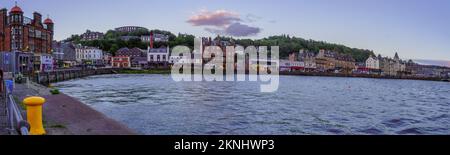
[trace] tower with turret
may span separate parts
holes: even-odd
[[[6,8],[0,9],[0,51],[18,51],[36,53],[44,53],[49,54],[51,53],[53,37],[54,33],[54,24],[52,20],[47,17],[42,23],[42,16],[40,13],[36,12],[33,13],[33,18],[31,18],[24,16],[24,11],[16,4],[8,11]]]

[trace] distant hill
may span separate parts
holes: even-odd
[[[441,66],[450,67],[450,61],[444,60],[425,60],[415,59],[417,60],[413,60],[413,61],[422,65],[428,65]]]

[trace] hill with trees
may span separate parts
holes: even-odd
[[[287,58],[290,53],[297,52],[301,49],[312,51],[317,53],[320,49],[329,50],[352,56],[356,61],[361,62],[366,60],[369,56],[374,55],[373,51],[364,49],[353,48],[338,44],[324,42],[324,41],[307,40],[299,37],[292,37],[288,35],[279,35],[275,36],[271,36],[266,38],[251,40],[253,39],[234,39],[230,37],[226,37],[216,36],[223,40],[232,40],[236,43],[245,47],[253,45],[254,46],[279,46],[280,50],[280,58]],[[125,41],[120,39],[121,36],[133,36],[150,35],[150,32],[167,35],[169,36],[169,42],[165,43],[155,42],[154,47],[167,46],[174,47],[178,45],[182,45],[187,46],[193,49],[195,36],[188,34],[181,34],[175,35],[169,31],[157,30],[142,30],[129,33],[119,32],[112,30],[106,32],[104,39],[99,40],[89,41],[81,41],[79,35],[73,35],[64,41],[71,41],[77,44],[81,44],[85,46],[91,46],[98,47],[104,51],[108,51],[113,54],[119,49],[123,47],[133,48],[137,47],[145,50],[148,46],[148,43],[144,43],[138,38]]]
[[[361,62],[365,60],[372,55],[375,55],[372,50],[352,48],[339,44],[329,43],[322,41],[308,40],[301,38],[295,37],[291,37],[288,35],[280,35],[278,36],[271,36],[266,38],[254,40],[248,39],[240,39],[236,40],[236,43],[241,45],[245,47],[249,45],[262,46],[279,46],[280,52],[280,58],[286,58],[290,53],[297,52],[301,49],[312,51],[318,53],[320,49],[329,50],[352,56],[356,61]]]

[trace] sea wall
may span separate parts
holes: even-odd
[[[106,68],[103,68],[99,69],[81,69],[65,70],[61,70],[48,72],[36,73],[32,76],[32,80],[37,83],[40,84],[46,85],[52,83],[64,81],[72,79],[80,78],[88,76],[96,75],[109,74],[113,74],[118,72],[118,69]]]
[[[365,78],[370,78],[389,79],[400,79],[419,80],[438,81],[443,81],[443,79],[436,77],[424,77],[404,76],[389,76],[373,74],[353,74],[335,73],[315,72],[296,72],[282,71],[281,70],[280,75],[290,75],[309,76],[320,76],[339,77],[346,77]]]

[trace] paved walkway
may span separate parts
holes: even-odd
[[[95,110],[71,97],[64,94],[45,96],[43,97],[47,100],[44,106],[44,111],[46,120],[53,122],[55,126],[66,128],[70,134],[81,135],[132,135],[136,133],[124,125],[114,120],[109,118],[103,114]]]
[[[28,96],[36,96],[36,95],[44,97],[46,101],[43,108],[43,113],[44,125],[48,135],[128,135],[137,134],[135,132],[124,125],[112,119],[69,96],[64,94],[52,95],[49,93],[49,89],[40,85],[31,85],[32,90],[24,84],[16,84],[16,88],[12,94],[21,101]]]

